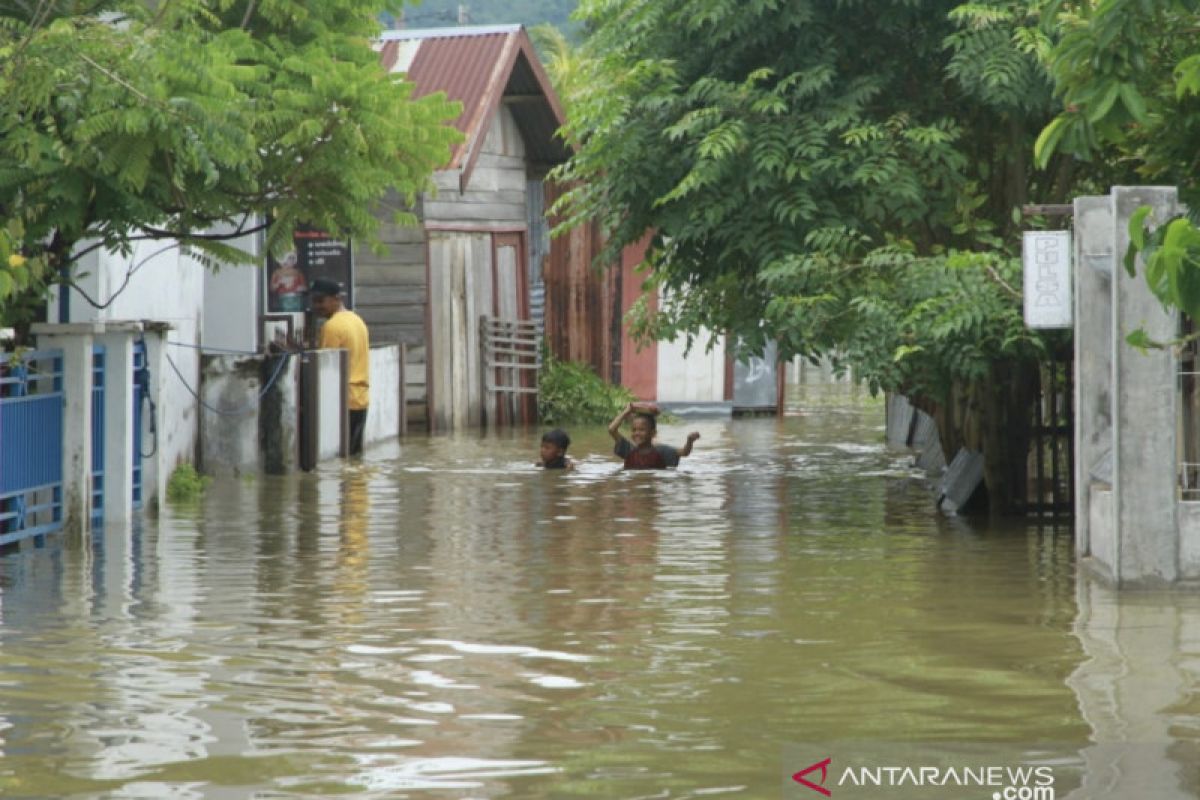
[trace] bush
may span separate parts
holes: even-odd
[[[211,479],[198,473],[191,464],[182,464],[173,471],[169,479],[167,487],[167,497],[173,503],[197,501]]]
[[[577,423],[582,424],[596,424],[607,423],[635,398],[627,388],[610,384],[601,378],[585,363],[560,361],[548,353],[544,356],[543,367],[539,380],[538,413],[541,422],[549,424]]]

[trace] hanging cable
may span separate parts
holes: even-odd
[[[149,368],[148,350],[146,344],[144,334],[138,338],[137,344],[142,354],[142,365],[135,370],[135,383],[140,392],[141,407],[149,406],[149,434],[153,437],[154,445],[149,453],[142,452],[140,446],[138,455],[142,458],[150,458],[156,454],[158,446],[158,437],[156,425],[156,406],[150,390],[151,376]]]
[[[273,374],[255,398],[242,407],[233,410],[217,408],[206,403],[187,381],[168,352],[164,354],[169,364],[190,395],[205,409],[222,416],[242,416],[256,409],[265,395],[271,388],[282,371],[284,365],[294,353],[288,352],[283,352]]]

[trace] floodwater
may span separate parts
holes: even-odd
[[[218,481],[196,506],[176,506],[127,530],[110,530],[85,549],[56,541],[0,556],[0,796],[26,798],[818,798],[787,776],[833,753],[834,763],[901,752],[927,764],[957,743],[987,746],[992,762],[1051,765],[1057,797],[1200,797],[1200,594],[1114,593],[1076,573],[1068,526],[992,525],[940,517],[907,455],[883,448],[882,405],[849,394],[833,404],[800,398],[797,416],[664,426],[659,439],[678,444],[692,427],[703,434],[694,454],[675,473],[621,473],[604,430],[573,430],[577,472],[547,475],[532,469],[539,439],[534,431],[408,439],[374,450],[360,463],[332,463],[309,475]],[[992,788],[969,787],[941,796],[924,787],[861,794],[839,785],[832,797],[992,797]]]

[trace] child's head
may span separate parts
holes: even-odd
[[[656,418],[654,414],[642,412],[634,414],[631,426],[631,440],[635,446],[639,446],[651,443],[656,433]]]
[[[560,429],[555,429],[545,433],[542,437],[540,448],[541,461],[546,462],[552,461],[565,455],[566,451],[570,444],[570,439],[566,432]]]

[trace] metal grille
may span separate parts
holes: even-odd
[[[541,340],[534,322],[526,320],[510,320],[498,319],[485,315],[480,318],[480,334],[485,417],[484,422],[501,423],[514,421],[521,410],[516,398],[521,395],[537,395],[537,380],[541,367]],[[488,418],[494,410],[494,418]]]
[[[62,526],[62,463],[63,429],[62,353],[58,350],[29,352],[18,355],[0,352],[0,546],[57,530]]]
[[[143,503],[142,478],[143,414],[143,384],[139,379],[148,367],[145,341],[134,342],[133,357],[132,425],[133,445],[132,491],[132,505],[135,510],[141,508]]]
[[[92,370],[93,370],[91,409],[92,497],[92,520],[94,524],[102,524],[104,516],[103,500],[104,496],[105,434],[105,370],[106,352],[104,346],[96,345],[93,350]]]
[[[1073,411],[1072,403],[1073,391],[1072,362],[1070,356],[1064,355],[1041,365],[1039,373],[1040,385],[1033,409],[1031,453],[1030,458],[1033,475],[1027,495],[1027,510],[1029,514],[1058,516],[1071,514],[1073,510],[1074,482]]]
[[[1195,340],[1186,340],[1190,336],[1195,334],[1196,326],[1192,320],[1185,318],[1181,324],[1181,334],[1186,342],[1179,348],[1177,364],[1178,377],[1177,382],[1179,416],[1178,421],[1178,476],[1181,499],[1193,501],[1200,500],[1200,344]]]

